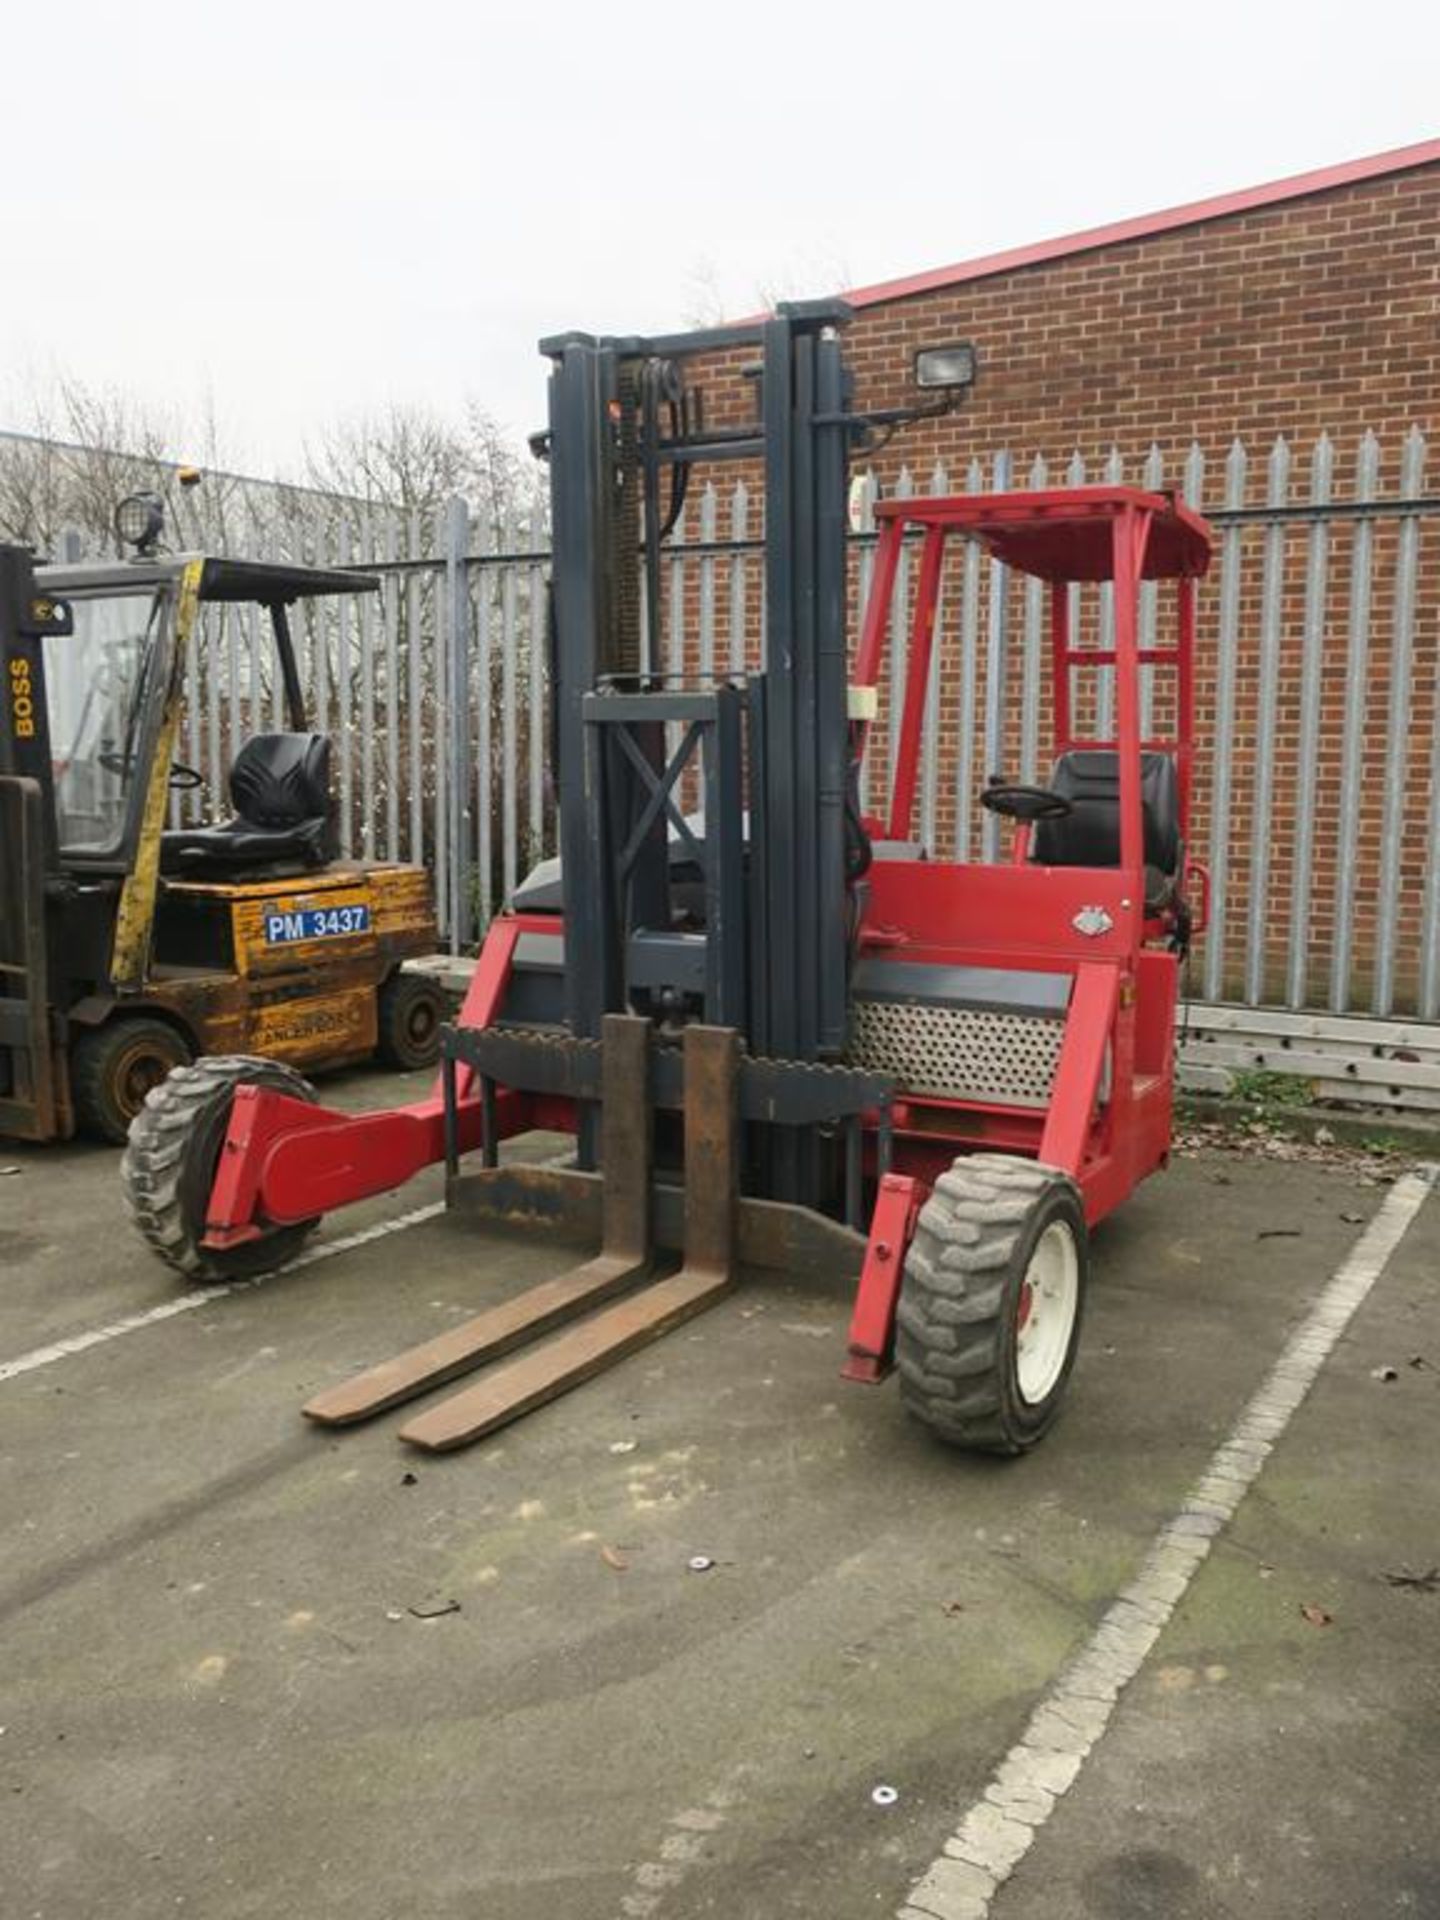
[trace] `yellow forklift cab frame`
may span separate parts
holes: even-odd
[[[184,554],[36,568],[25,550],[0,546],[0,633],[10,695],[0,716],[0,961],[0,1134],[37,1139],[68,1136],[76,1124],[118,1140],[148,1089],[171,1067],[206,1053],[251,1053],[306,1067],[375,1054],[409,1066],[432,1054],[440,1007],[403,964],[433,950],[436,935],[425,870],[400,863],[337,861],[329,825],[309,819],[294,831],[253,831],[242,807],[231,824],[167,834],[169,793],[201,785],[200,772],[176,762],[188,661],[203,606],[225,604],[266,610],[288,733],[258,735],[243,748],[252,771],[273,748],[300,753],[310,796],[323,784],[329,746],[310,733],[287,611],[298,599],[378,591],[375,575]]]

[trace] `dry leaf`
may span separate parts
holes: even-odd
[[[619,1571],[627,1570],[629,1565],[628,1559],[620,1550],[612,1546],[606,1545],[600,1549],[602,1560],[613,1569]]]

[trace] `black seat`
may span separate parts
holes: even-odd
[[[186,875],[274,866],[313,868],[325,865],[335,854],[329,791],[331,743],[328,736],[311,733],[273,733],[254,736],[241,747],[231,769],[229,784],[235,817],[219,826],[166,832],[162,837],[162,871]]]
[[[1034,830],[1031,858],[1040,865],[1116,868],[1120,859],[1119,800],[1119,757],[1113,749],[1075,749],[1058,757],[1048,786],[1072,804],[1067,816],[1039,821]],[[1175,897],[1183,862],[1177,773],[1174,757],[1163,751],[1141,753],[1141,788],[1147,911],[1160,913]]]

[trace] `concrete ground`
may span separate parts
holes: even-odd
[[[1353,1169],[1211,1156],[1183,1160],[1098,1232],[1083,1354],[1065,1419],[1037,1454],[1008,1465],[948,1454],[902,1418],[894,1392],[840,1384],[847,1300],[839,1289],[753,1281],[699,1320],[493,1440],[444,1459],[407,1455],[391,1418],[343,1435],[307,1428],[297,1410],[310,1393],[569,1263],[562,1252],[487,1240],[442,1215],[0,1381],[0,1883],[6,1920],[148,1920],[177,1911],[215,1920],[685,1920],[892,1915],[1169,1518],[1386,1192]],[[1384,1579],[1440,1563],[1433,1439],[1440,1398],[1440,1198],[1430,1198],[1177,1611],[1073,1789],[992,1906],[997,1920],[1439,1915],[1440,1594]],[[112,1151],[0,1149],[0,1323],[0,1362],[164,1305],[176,1290],[123,1222]],[[339,1238],[437,1199],[434,1174],[323,1229]],[[325,1091],[352,1104],[409,1096],[404,1082],[353,1077]]]

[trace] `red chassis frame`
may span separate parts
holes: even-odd
[[[1028,828],[1016,829],[1011,859],[1002,866],[891,858],[874,863],[859,949],[924,965],[1069,973],[1073,982],[1050,1100],[1044,1109],[902,1094],[895,1103],[893,1168],[879,1182],[850,1331],[849,1378],[876,1380],[887,1370],[905,1249],[925,1193],[958,1152],[979,1148],[1031,1155],[1075,1178],[1091,1224],[1107,1214],[1168,1157],[1173,1089],[1173,1034],[1178,989],[1174,910],[1146,918],[1140,755],[1147,748],[1175,755],[1182,841],[1188,840],[1193,762],[1195,580],[1206,572],[1212,547],[1207,524],[1169,496],[1114,486],[888,502],[877,508],[880,534],[854,674],[858,687],[878,685],[904,540],[919,535],[920,559],[906,664],[905,695],[887,816],[868,823],[875,836],[902,843],[911,837],[945,544],[951,536],[977,540],[994,558],[1049,585],[1053,755],[1084,745],[1118,751],[1120,863],[1116,868],[1052,868],[1030,862]],[[220,1250],[399,1185],[445,1155],[441,1085],[415,1105],[350,1116],[257,1088],[238,1088],[207,1212],[206,1245]],[[506,914],[491,925],[458,1019],[462,1026],[487,1027],[501,1010],[520,934],[557,931],[554,916]],[[1077,740],[1071,678],[1079,669],[1114,667],[1116,737]],[[1070,630],[1070,585],[1106,581],[1113,585],[1113,646],[1076,646]],[[573,1129],[570,1103],[503,1091],[495,1104],[501,1139],[536,1128]],[[1141,739],[1140,666],[1172,668],[1176,675],[1174,736]],[[1175,634],[1171,646],[1139,645],[1139,590],[1144,580],[1175,583]],[[481,1102],[468,1068],[458,1071],[460,1152],[482,1144]],[[853,750],[863,753],[869,722],[855,723]]]

